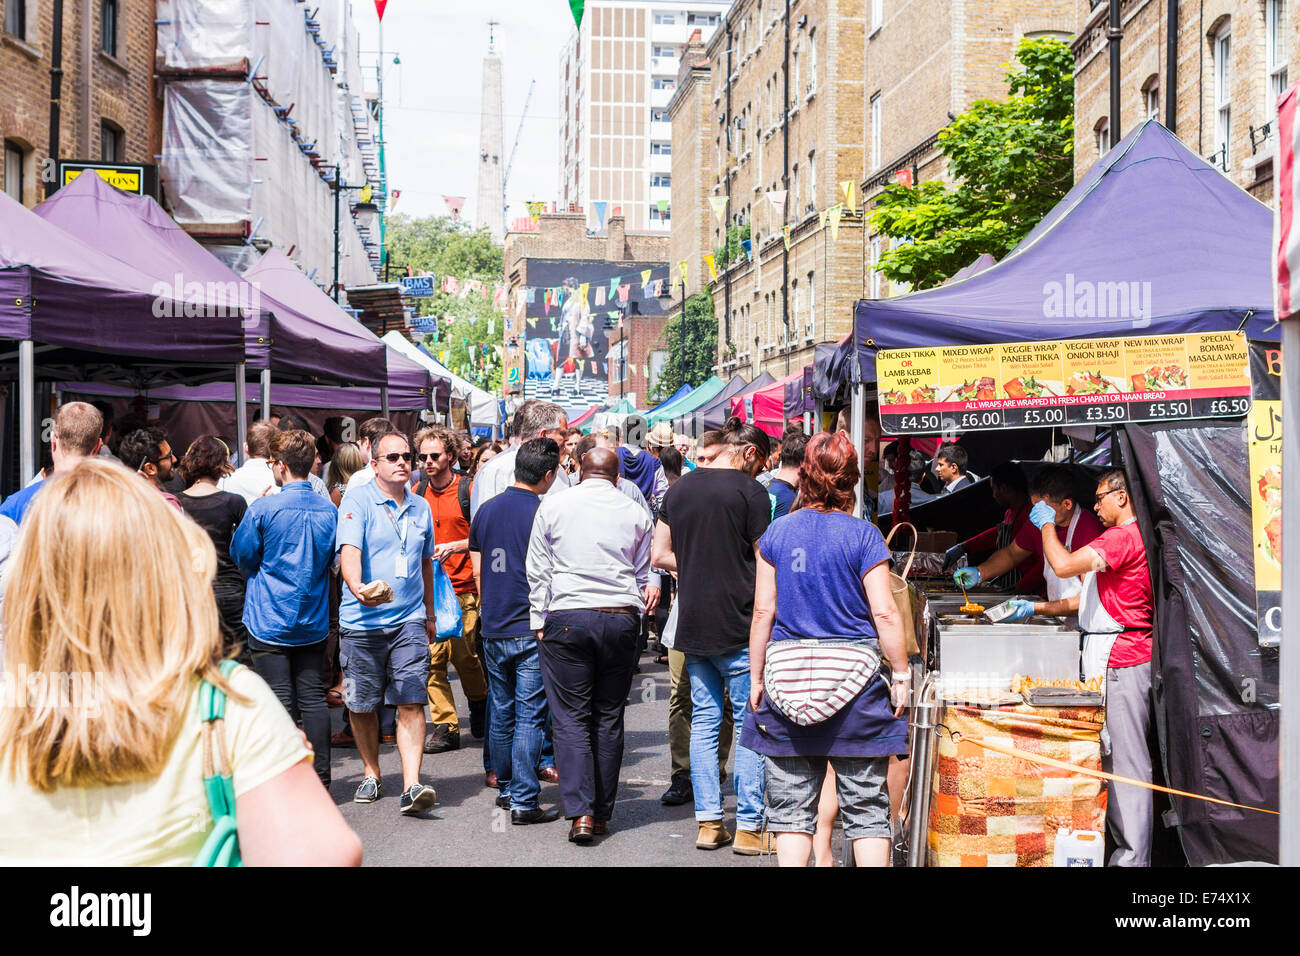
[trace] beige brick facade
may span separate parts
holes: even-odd
[[[153,95],[154,0],[118,0],[116,53],[111,55],[102,49],[100,0],[65,0],[63,7],[62,84],[58,154],[65,159],[101,159],[103,146],[102,132],[106,124],[119,134],[120,162],[154,163],[159,149],[160,108]],[[0,0],[0,9],[19,2],[26,4],[26,35],[22,37],[0,30],[0,138],[23,151],[22,201],[30,207],[45,197],[43,178],[50,145],[50,75],[53,33],[53,0]],[[4,167],[0,164],[0,186],[7,190],[13,185],[4,183]]]
[[[1076,27],[1076,0],[1039,0],[1033,4],[1007,0],[880,0],[881,21],[872,23],[872,3],[868,0],[865,64],[865,180],[861,188],[869,209],[884,186],[899,180],[923,181],[948,178],[945,162],[936,145],[937,133],[976,100],[1006,98],[1005,76],[1011,64],[1016,44],[1024,37],[1053,36],[1068,42]],[[882,297],[906,291],[873,274],[869,267],[887,247],[885,238],[865,235],[863,257],[868,266],[867,295]]]
[[[1225,169],[1230,179],[1266,203],[1273,198],[1274,93],[1295,80],[1287,64],[1300,62],[1300,2],[1265,0],[1207,0],[1203,3],[1179,3],[1176,39],[1173,131],[1189,148]],[[1121,4],[1120,139],[1153,111],[1168,126],[1169,0],[1129,0]],[[1075,81],[1075,175],[1078,180],[1097,161],[1106,143],[1098,134],[1105,124],[1108,142],[1116,142],[1110,126],[1109,57],[1107,45],[1108,3],[1091,8],[1088,0],[1076,0]],[[1224,37],[1227,41],[1227,57],[1222,57]]]

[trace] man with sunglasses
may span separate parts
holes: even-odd
[[[119,447],[119,457],[124,465],[134,470],[157,489],[160,494],[179,511],[183,511],[178,499],[164,488],[164,484],[171,479],[174,465],[177,459],[168,442],[164,430],[157,426],[134,431],[126,436]]]
[[[378,763],[380,703],[397,706],[397,746],[401,759],[404,789],[398,809],[403,814],[415,814],[436,804],[436,792],[418,781],[425,733],[424,710],[430,658],[429,646],[437,637],[431,560],[435,550],[432,514],[425,499],[408,491],[413,457],[406,437],[393,431],[375,440],[370,463],[374,479],[345,493],[339,508],[336,544],[344,584],[340,612],[340,657],[344,673],[344,703],[351,712],[352,728],[365,771],[353,801],[371,804],[383,794]],[[392,598],[371,591],[376,582],[387,583]]]
[[[424,428],[416,434],[417,463],[424,474],[415,491],[429,504],[434,524],[435,557],[450,577],[461,607],[463,627],[461,637],[432,645],[428,693],[432,728],[424,744],[424,753],[433,754],[460,748],[460,734],[455,701],[447,675],[449,662],[454,664],[469,705],[471,734],[476,740],[485,737],[488,688],[484,671],[476,650],[479,627],[479,598],[469,552],[469,482],[451,469],[459,454],[459,438],[446,428],[436,426]]]
[[[1068,553],[1052,531],[1050,509],[1040,502],[1030,513],[1030,521],[1041,529],[1045,558],[1057,576],[1083,578],[1078,620],[1084,632],[1083,679],[1104,676],[1106,713],[1103,735],[1103,769],[1119,776],[1150,782],[1153,768],[1147,742],[1152,723],[1151,682],[1153,595],[1145,548],[1123,469],[1114,469],[1099,476],[1093,507],[1107,530],[1089,544]],[[1113,866],[1149,866],[1153,816],[1152,791],[1129,784],[1111,783],[1106,817],[1117,847],[1108,863]]]

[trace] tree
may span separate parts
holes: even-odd
[[[978,100],[938,134],[938,143],[957,186],[933,180],[912,186],[894,184],[885,189],[871,215],[872,229],[894,240],[892,249],[882,255],[878,267],[888,279],[922,289],[938,285],[984,252],[1000,258],[1013,248],[1073,186],[1073,60],[1068,45],[1056,39],[1021,39],[1014,55],[1023,68],[1007,72],[1010,97],[1004,101]]]
[[[682,314],[673,317],[665,325],[665,337],[668,350],[668,360],[655,386],[652,399],[660,401],[672,394],[685,383],[698,386],[712,375],[718,336],[712,296],[708,291],[695,294],[686,300],[684,327]],[[683,349],[683,326],[685,331],[685,340]]]
[[[468,225],[445,216],[418,218],[396,215],[387,221],[387,246],[391,268],[455,277],[459,281],[472,279],[486,284],[488,295],[444,293],[439,282],[432,297],[417,299],[417,315],[439,317],[439,333],[422,336],[422,343],[436,358],[446,352],[445,366],[485,390],[498,393],[502,384],[502,344],[503,317],[494,309],[492,291],[504,274],[504,249],[493,241],[486,228],[470,229]]]

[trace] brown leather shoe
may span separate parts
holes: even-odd
[[[561,781],[558,772],[554,767],[548,767],[539,770],[537,775],[539,782],[557,784]]]
[[[568,838],[570,842],[581,844],[590,844],[594,838],[595,826],[594,818],[590,815],[582,815],[573,820]]]
[[[498,776],[494,771],[490,770],[485,772],[484,783],[484,788],[498,788],[499,784]]]

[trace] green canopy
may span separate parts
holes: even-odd
[[[652,426],[661,421],[671,421],[700,407],[712,400],[727,384],[723,379],[714,376],[674,403],[660,407],[648,416],[648,421]]]

